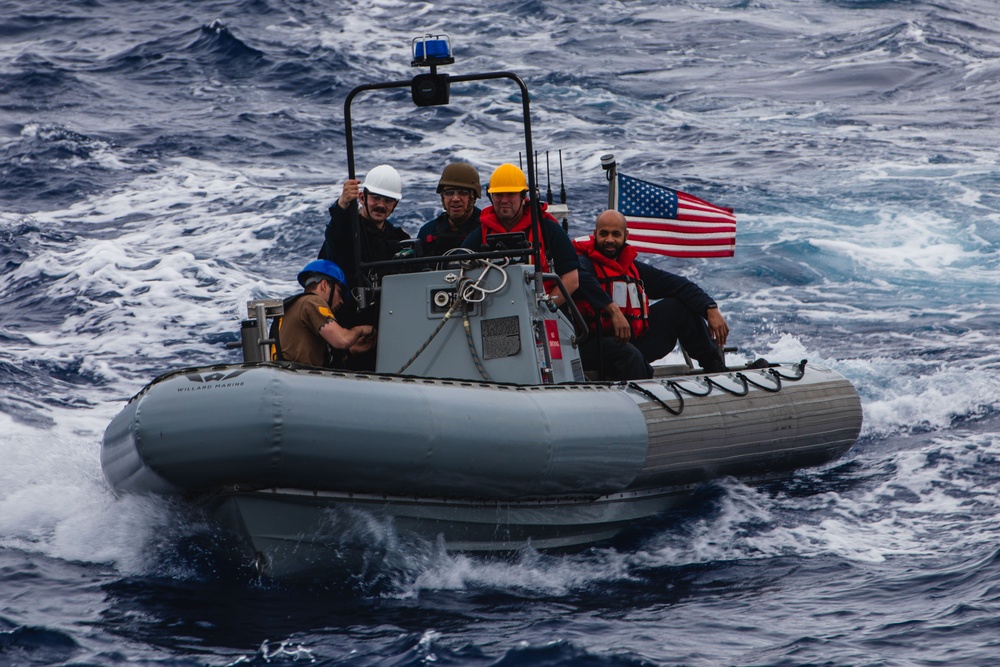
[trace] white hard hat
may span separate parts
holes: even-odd
[[[372,168],[368,173],[361,187],[365,191],[391,198],[400,201],[402,194],[401,192],[402,188],[401,179],[397,170],[388,165],[383,164]]]

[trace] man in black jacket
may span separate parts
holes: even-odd
[[[617,380],[651,378],[654,373],[650,363],[670,353],[678,341],[706,372],[727,371],[721,351],[729,332],[728,326],[713,299],[692,281],[636,260],[637,252],[627,244],[628,232],[625,217],[617,211],[607,209],[597,217],[594,234],[586,239],[573,242],[580,257],[580,286],[574,297],[581,311],[590,320],[592,334],[581,346],[581,359],[586,370],[601,370],[603,377]],[[648,299],[660,299],[650,306]]]
[[[479,173],[472,165],[461,162],[447,164],[442,173],[436,191],[441,197],[444,210],[438,217],[422,226],[417,235],[419,255],[428,256],[443,255],[448,251],[461,245],[470,232],[480,225],[480,210],[475,204],[481,196],[481,186]]]
[[[345,271],[349,286],[354,287],[357,263],[390,260],[400,250],[401,242],[410,238],[408,233],[392,224],[388,219],[394,211],[402,195],[401,179],[397,171],[389,165],[380,165],[370,169],[363,184],[359,179],[349,179],[343,184],[342,191],[336,203],[329,209],[331,218],[325,233],[325,241],[319,253],[319,258],[335,262]],[[362,257],[355,257],[353,233],[348,211],[353,201],[359,202],[359,226]]]
[[[338,201],[329,209],[331,218],[326,230],[324,243],[319,253],[319,258],[333,261],[343,269],[350,287],[358,287],[356,273],[358,262],[374,262],[392,259],[401,250],[401,242],[410,238],[408,233],[388,221],[402,195],[401,179],[397,171],[389,165],[379,165],[369,171],[363,184],[359,179],[348,179],[344,184]],[[340,317],[346,327],[365,325],[377,327],[379,311],[378,304],[371,304],[360,310],[353,299],[344,304]],[[361,257],[356,257],[352,227],[348,210],[353,201],[359,202],[359,229]],[[352,358],[351,370],[370,371],[375,369],[376,352],[372,349],[366,353]]]

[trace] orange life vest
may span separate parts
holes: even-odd
[[[573,240],[573,244],[579,254],[588,257],[591,261],[598,281],[630,323],[633,339],[641,337],[648,329],[648,298],[644,290],[635,262],[638,252],[626,243],[617,259],[608,258],[596,248],[594,238],[591,236],[586,239]],[[578,308],[589,323],[592,331],[597,331],[598,314],[590,303],[582,299],[577,299]],[[604,335],[613,335],[613,330],[609,319],[601,317]]]
[[[483,209],[480,215],[482,242],[485,246],[488,235],[493,234],[524,232],[530,244],[533,240],[533,228],[529,202],[525,200],[524,210],[520,219],[510,230],[506,228],[498,221],[493,205]],[[544,243],[544,231],[538,241],[542,261],[541,272],[546,273],[550,272],[549,267],[550,266]],[[546,212],[547,203],[540,203],[540,208],[542,215],[542,219],[557,222],[554,217]],[[531,262],[535,261],[532,254]]]

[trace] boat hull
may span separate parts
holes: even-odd
[[[526,386],[309,370],[264,363],[189,369],[159,377],[132,400],[107,429],[101,456],[105,474],[115,492],[189,496],[240,536],[261,568],[275,576],[295,576],[323,569],[331,553],[345,549],[344,516],[365,516],[401,536],[443,542],[446,549],[479,552],[577,547],[610,538],[632,523],[677,506],[702,482],[726,476],[757,482],[838,458],[852,446],[861,428],[861,405],[853,386],[833,370],[804,364],[705,376],[681,375],[637,382]]]
[[[439,499],[363,496],[300,491],[292,489],[271,489],[252,492],[223,492],[205,496],[201,502],[216,521],[242,537],[246,547],[245,558],[252,558],[261,572],[277,578],[293,578],[325,574],[330,568],[332,556],[359,563],[369,559],[379,546],[400,541],[430,545],[441,544],[446,550],[473,553],[510,553],[528,546],[541,550],[577,548],[611,538],[633,523],[676,507],[686,501],[694,487],[686,486],[643,492],[621,493],[595,499],[584,498],[547,501],[479,502]]]

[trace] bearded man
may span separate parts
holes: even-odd
[[[573,298],[590,325],[592,334],[581,346],[581,360],[586,370],[599,371],[602,378],[620,380],[652,378],[653,374],[651,363],[667,355],[679,341],[690,356],[698,361],[704,372],[723,372],[727,370],[722,353],[729,329],[714,300],[692,281],[636,260],[637,251],[627,243],[628,231],[625,217],[617,211],[607,209],[597,217],[593,236],[573,243],[580,256],[580,288]],[[659,299],[650,306],[649,299]]]

